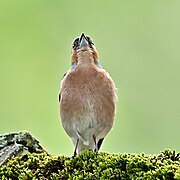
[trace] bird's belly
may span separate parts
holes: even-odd
[[[68,126],[67,130],[73,132],[75,136],[72,136],[77,138],[75,139],[80,139],[83,143],[83,144],[88,146],[91,141],[92,141],[93,137],[93,135],[97,137],[98,137],[100,132],[101,132],[103,127],[102,126],[96,118],[97,117],[94,117],[93,113],[88,113],[90,114],[83,115],[78,119],[74,119],[71,126],[70,127]]]
[[[96,109],[94,108],[98,106],[93,103],[96,103],[94,99],[92,97],[90,98],[85,98],[81,97],[81,98],[75,101],[69,103],[69,105],[67,104],[68,107],[67,108],[66,114],[61,113],[62,121],[63,126],[65,130],[70,137],[76,137],[76,139],[78,139],[82,140],[85,145],[88,145],[91,140],[92,142],[92,138],[94,134],[97,138],[99,135],[101,131],[102,133],[103,125],[100,116],[100,112]]]
[[[94,134],[98,140],[99,139],[104,138],[107,133],[108,133],[112,126],[115,112],[114,97],[114,93],[111,89],[110,85],[104,81],[97,79],[93,78],[93,80],[86,79],[86,81],[81,81],[81,79],[76,80],[77,83],[69,83],[64,86],[62,93],[61,91],[60,110],[62,124],[67,134],[71,137],[77,139],[81,139],[85,144],[91,141]],[[67,79],[68,81],[71,79]]]

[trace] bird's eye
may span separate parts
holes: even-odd
[[[76,38],[73,43],[73,46],[72,47],[74,50],[77,49],[77,48],[79,44],[79,38]]]
[[[93,44],[94,46],[94,44],[89,36],[86,36],[86,38],[90,45]]]

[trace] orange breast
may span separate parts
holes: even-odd
[[[92,112],[95,114],[95,118],[102,123],[112,125],[115,113],[115,100],[116,102],[115,87],[113,81],[109,75],[105,70],[97,68],[96,66],[89,66],[87,67],[78,67],[67,74],[64,78],[62,82],[61,91],[61,98],[60,107],[61,117],[62,121],[71,121],[72,117],[77,117],[75,118],[78,122],[78,119],[82,119],[83,116],[86,116]]]

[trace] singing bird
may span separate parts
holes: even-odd
[[[71,55],[71,59],[72,63],[71,67],[64,76],[61,82],[60,95],[59,93],[60,113],[61,119],[63,127],[72,140],[74,147],[74,155],[79,154],[82,150],[86,149],[98,152],[103,141],[103,140],[112,127],[115,115],[116,101],[116,88],[114,83],[112,79],[108,73],[102,68],[98,61],[98,53],[93,42],[91,38],[83,33],[79,37],[74,40],[73,43]]]

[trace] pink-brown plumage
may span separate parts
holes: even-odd
[[[97,52],[93,43],[91,44],[92,41],[88,41],[87,36],[82,34],[78,42],[77,47],[72,49],[72,62],[73,68],[70,69],[64,77],[61,83],[60,100],[60,113],[63,127],[72,140],[75,147],[74,155],[75,155],[84,149],[90,149],[88,150],[98,151],[101,145],[102,141],[112,127],[114,119],[115,113],[116,93],[116,89],[114,83],[112,79],[106,71],[99,66],[97,62],[98,58]],[[85,41],[84,44],[82,43],[83,39]]]

